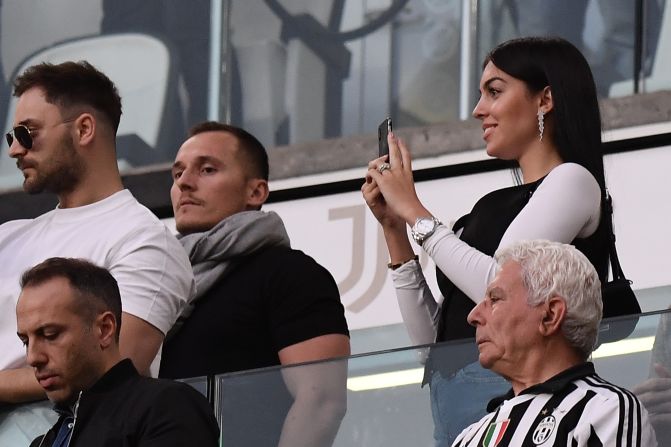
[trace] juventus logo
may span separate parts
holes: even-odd
[[[532,438],[534,445],[539,445],[543,443],[548,440],[553,432],[556,425],[556,420],[554,416],[550,415],[542,419],[534,431]]]
[[[365,231],[366,210],[364,205],[357,205],[329,210],[329,220],[348,219],[352,221],[352,255],[351,268],[347,276],[337,284],[342,296],[351,289],[362,279],[364,268]],[[381,261],[385,255],[385,244],[381,229],[378,234],[377,251],[377,258],[374,262],[376,267],[372,282],[364,293],[348,304],[346,308],[351,311],[357,313],[365,309],[377,296],[383,287],[387,275],[385,264]]]
[[[329,221],[346,220],[352,221],[352,234],[351,247],[352,257],[349,271],[345,278],[338,282],[338,287],[342,297],[359,286],[360,282],[368,283],[367,287],[362,292],[358,292],[356,296],[347,300],[346,309],[351,312],[358,313],[363,311],[377,298],[384,286],[388,275],[387,261],[388,257],[385,240],[381,227],[375,221],[375,228],[376,240],[374,244],[366,243],[365,233],[367,208],[363,205],[344,207],[329,209]],[[365,262],[375,267],[370,277],[364,277]],[[366,247],[375,246],[374,253],[367,253]],[[422,261],[426,264],[426,260],[422,252]],[[341,243],[345,241],[337,241]]]

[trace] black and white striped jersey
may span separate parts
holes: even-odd
[[[488,408],[491,412],[478,422],[466,428],[453,443],[453,447],[502,447],[567,446],[657,447],[655,436],[646,411],[633,393],[606,381],[596,374],[592,363],[583,363],[567,370],[543,383],[535,385],[514,396],[511,390],[508,394],[490,402]]]

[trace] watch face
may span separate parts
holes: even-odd
[[[411,230],[411,234],[413,238],[417,244],[422,245],[425,238],[427,238],[432,235],[436,228],[440,223],[439,221],[432,217],[424,217],[416,220],[415,224]]]
[[[434,228],[435,224],[434,220],[430,218],[421,218],[417,223],[417,232],[421,234],[424,234],[430,231]]]

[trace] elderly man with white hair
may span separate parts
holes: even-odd
[[[487,289],[485,297],[468,316],[469,323],[475,327],[480,363],[511,381],[512,388],[507,394],[490,402],[488,408],[489,414],[464,430],[454,442],[453,447],[490,446],[656,446],[657,442],[646,411],[636,397],[630,392],[606,381],[596,374],[592,363],[587,361],[595,345],[602,312],[601,285],[594,267],[585,256],[571,245],[539,240],[520,242],[500,250],[495,255],[499,271]]]

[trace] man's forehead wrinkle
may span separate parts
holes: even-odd
[[[199,154],[192,158],[193,164],[202,164],[208,162],[219,163],[223,162],[220,159],[212,155]],[[174,162],[173,166],[183,166],[187,164],[184,159],[178,159]]]
[[[220,162],[220,161],[217,157],[210,155],[198,155],[196,159],[197,163],[201,164],[207,162]]]

